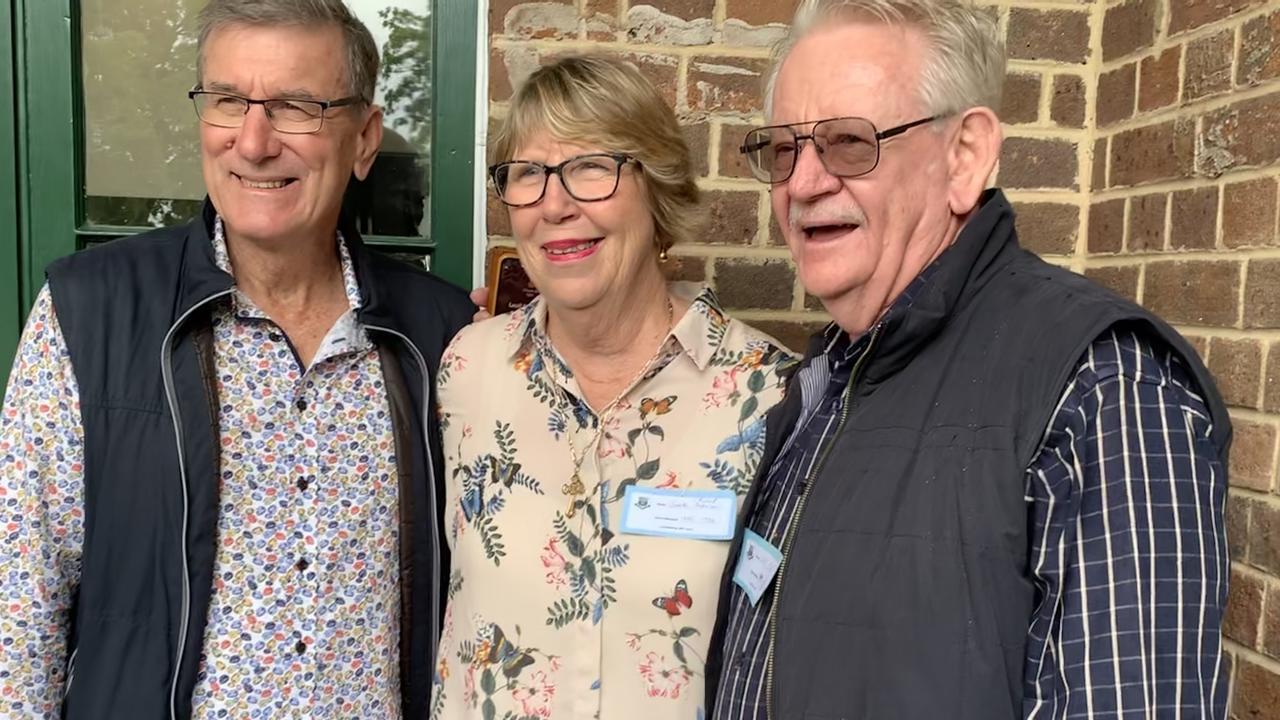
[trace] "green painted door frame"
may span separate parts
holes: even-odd
[[[0,296],[0,380],[6,375],[22,317],[42,285],[44,269],[51,261],[82,248],[86,241],[126,235],[146,228],[93,226],[86,222],[83,168],[84,137],[78,0],[0,0],[0,155],[0,285],[8,295]],[[476,0],[433,0],[433,113],[431,167],[431,238],[369,237],[370,243],[390,250],[431,251],[433,271],[467,288],[472,276],[475,79],[477,20]],[[124,172],[146,173],[147,167],[122,168]]]
[[[4,382],[17,343],[22,315],[19,254],[18,246],[19,220],[17,199],[19,195],[19,171],[17,165],[17,134],[16,81],[14,69],[13,14],[10,0],[0,0],[0,385]]]

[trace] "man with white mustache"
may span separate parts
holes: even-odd
[[[1160,319],[1077,275],[1046,264],[1018,246],[1014,211],[1000,190],[986,188],[1001,151],[1000,98],[1006,59],[996,16],[964,0],[805,0],[775,58],[766,111],[769,125],[748,132],[741,146],[756,177],[772,187],[772,203],[806,291],[820,298],[834,322],[817,336],[768,423],[766,451],[724,576],[706,683],[714,720],[1101,718],[1224,717],[1228,682],[1220,638],[1228,575],[1224,512],[1231,424],[1221,398],[1193,349]]]
[[[444,347],[472,315],[466,294],[431,275],[370,250],[340,207],[349,180],[369,173],[382,137],[382,111],[373,103],[378,51],[368,29],[338,0],[210,0],[200,15],[197,84],[188,94],[198,119],[207,202],[193,222],[106,244],[54,262],[26,327],[0,419],[0,684],[0,718],[426,718],[446,563],[439,526],[439,429],[432,384]]]

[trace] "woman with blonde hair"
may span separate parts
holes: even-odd
[[[744,495],[760,462],[765,412],[780,399],[788,354],[776,341],[725,315],[710,288],[666,281],[662,269],[669,247],[698,233],[699,199],[688,151],[673,113],[653,85],[628,62],[598,57],[569,57],[537,70],[518,90],[492,147],[491,181],[507,208],[521,263],[541,294],[531,305],[463,329],[444,356],[438,381],[447,468],[445,526],[453,561],[432,706],[438,718],[697,718],[703,711],[705,659],[716,610],[719,582]]]

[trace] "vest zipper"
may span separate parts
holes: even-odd
[[[183,591],[182,596],[182,610],[172,676],[170,684],[170,720],[177,720],[176,705],[176,693],[189,623],[191,586],[187,554],[187,543],[189,512],[188,482],[182,429],[173,378],[172,363],[172,343],[175,333],[195,311],[215,300],[233,293],[234,287],[209,296],[194,305],[181,315],[168,331],[162,344],[160,361],[166,399],[173,422],[181,482],[183,505],[181,529]]]
[[[393,329],[365,324],[366,329],[386,333],[399,339],[409,348],[420,367],[423,385],[422,414],[422,429],[427,470],[428,509],[431,529],[430,541],[432,560],[431,576],[430,617],[431,656],[429,660],[433,665],[435,661],[434,654],[438,652],[440,629],[438,625],[441,616],[440,605],[441,550],[439,544],[440,533],[437,521],[438,516],[434,464],[430,446],[429,417],[429,401],[432,393],[430,369],[422,353],[407,336]],[[408,618],[402,618],[400,622],[406,622]]]
[[[63,700],[65,701],[69,694],[75,674],[75,665],[78,652],[78,646],[72,652],[69,658],[68,664],[66,685],[65,685],[63,693]]]
[[[819,458],[811,467],[804,480],[804,488],[783,538],[782,559],[776,576],[773,602],[769,615],[769,643],[766,664],[765,686],[766,696],[766,717],[771,720],[775,717],[774,706],[774,662],[777,632],[777,614],[782,598],[783,582],[791,548],[803,517],[803,513],[812,489],[811,482],[823,467],[851,411],[852,394],[866,361],[872,353],[882,329],[878,324],[872,331],[867,347],[855,364],[842,395],[842,409],[836,428],[821,450]]]

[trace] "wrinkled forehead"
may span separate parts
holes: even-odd
[[[795,44],[780,66],[771,97],[771,123],[790,123],[845,116],[866,117],[881,126],[921,112],[920,91],[921,72],[928,52],[928,44],[921,32],[909,26],[859,22],[825,26],[812,31]]]
[[[212,29],[201,51],[201,82],[206,88],[246,94],[267,91],[274,95],[328,99],[345,93],[347,86],[344,39],[340,28],[336,25],[270,24],[229,23]]]

